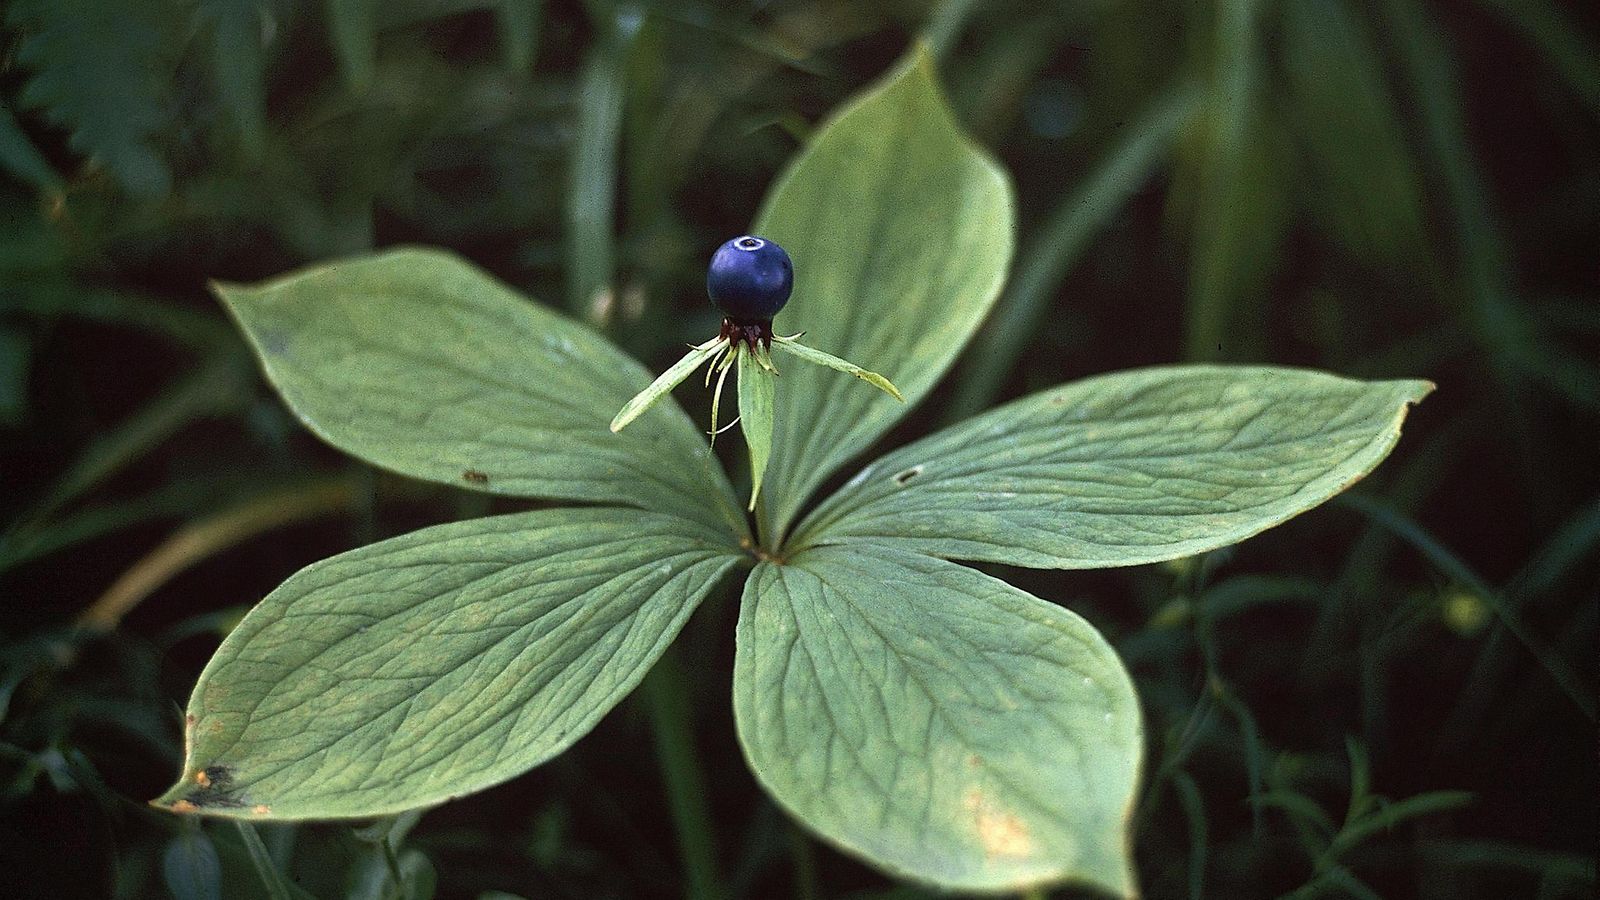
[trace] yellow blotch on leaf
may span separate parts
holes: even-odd
[[[981,789],[975,787],[968,790],[963,797],[963,807],[972,815],[976,834],[985,855],[990,858],[1020,858],[1032,855],[1035,848],[1033,837],[1027,825],[1010,810],[998,804]]]

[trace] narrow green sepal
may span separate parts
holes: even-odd
[[[641,415],[727,345],[729,339],[720,338],[694,347],[681,359],[625,404],[610,424],[610,430],[617,433]]]
[[[738,394],[741,426],[749,450],[752,482],[749,509],[754,510],[771,450],[774,425],[775,387],[776,370],[760,347],[738,355]]]
[[[846,373],[863,380],[885,392],[899,401],[904,402],[904,398],[896,386],[882,375],[862,368],[847,361],[799,343],[793,339],[777,336],[774,340],[774,345],[804,360]]]

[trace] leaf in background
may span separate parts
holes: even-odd
[[[904,65],[850,104],[822,129],[776,185],[753,231],[783,245],[795,263],[795,294],[779,317],[781,330],[806,332],[806,344],[880,372],[900,387],[909,404],[924,397],[974,331],[997,296],[1012,254],[1012,194],[1003,172],[961,133],[936,85],[932,62],[925,50],[916,50]],[[790,366],[778,380],[773,451],[765,482],[766,502],[759,511],[764,533],[777,540],[812,491],[835,469],[880,436],[909,409],[891,397],[861,388],[851,377],[814,366]]]
[[[328,29],[334,51],[347,86],[354,93],[364,92],[371,82],[376,68],[376,19],[378,0],[325,0]]]
[[[1375,468],[1397,441],[1406,410],[1433,389],[1424,381],[1361,382],[1306,370],[1253,367],[1177,366],[1136,370],[1091,378],[1026,397],[886,455],[866,468],[820,507],[798,530],[795,546],[864,540],[944,557],[1050,568],[1089,568],[1142,564],[1186,556],[1238,542],[1326,501]]]
[[[1121,214],[1131,197],[1144,186],[1166,160],[1176,134],[1193,118],[1200,99],[1193,85],[1185,82],[1156,96],[1139,118],[1118,134],[1118,143],[1093,171],[1081,178],[1077,187],[1058,202],[1022,254],[995,312],[979,332],[952,383],[954,393],[944,413],[948,422],[960,421],[989,407],[1048,315],[1061,282],[1101,232]]]
[[[1420,256],[1425,226],[1419,174],[1407,148],[1395,102],[1386,85],[1382,58],[1363,25],[1342,0],[1291,0],[1281,5],[1283,71],[1290,98],[1283,108],[1303,142],[1302,148],[1312,181],[1307,195],[1333,232],[1358,259],[1372,259],[1379,265],[1397,266]]]
[[[763,367],[755,358],[755,349],[737,354],[738,394],[741,431],[745,438],[749,453],[751,470],[751,492],[749,507],[752,511],[756,506],[770,454],[774,416],[774,401],[776,374]]]
[[[263,26],[268,12],[261,0],[203,0],[198,12],[201,19],[210,23],[212,31],[212,72],[222,104],[227,110],[238,133],[241,146],[249,159],[258,159],[263,151],[266,138],[265,109],[265,57],[263,41]]]
[[[1466,116],[1461,73],[1427,7],[1413,0],[1383,0],[1382,7],[1388,32],[1396,47],[1408,94],[1414,105],[1429,175],[1441,190],[1454,245],[1454,257],[1463,285],[1446,287],[1445,295],[1474,337],[1489,353],[1496,381],[1505,396],[1500,409],[1517,432],[1529,427],[1527,402],[1518,380],[1536,379],[1574,403],[1600,410],[1600,374],[1590,362],[1552,342],[1539,340],[1520,288],[1514,250],[1498,218],[1488,176],[1476,157]]]
[[[864,545],[808,549],[780,564],[761,562],[746,586],[737,634],[734,698],[739,737],[756,777],[783,807],[829,841],[896,874],[959,890],[1001,891],[1061,880],[1086,882],[1125,897],[1135,892],[1126,830],[1142,752],[1140,712],[1130,679],[1101,635],[1078,616],[971,569],[900,550]]]
[[[165,387],[130,416],[113,426],[102,429],[65,470],[59,474],[27,511],[8,524],[0,551],[0,560],[7,556],[13,541],[25,542],[44,521],[114,473],[144,457],[186,425],[200,417],[233,411],[244,404],[249,392],[248,376],[238,357],[225,353],[210,358],[189,377]]]
[[[172,179],[166,163],[153,146],[154,134],[169,120],[164,98],[169,89],[177,43],[188,18],[171,0],[21,0],[12,4],[5,22],[21,33],[15,60],[30,73],[18,97],[22,106],[41,110],[51,122],[71,131],[71,148],[103,166],[129,193],[150,198],[167,193]]]
[[[216,847],[202,829],[194,827],[184,829],[169,841],[162,855],[162,871],[166,888],[176,900],[219,900],[223,897],[221,886],[222,876],[220,859]]]
[[[0,325],[0,426],[15,426],[22,422],[28,408],[29,386],[29,375],[32,362],[32,340],[21,330]]]
[[[540,28],[543,6],[542,0],[500,0],[495,6],[498,34],[507,71],[514,75],[528,75],[533,66]]]
[[[0,169],[40,190],[60,190],[61,179],[29,138],[9,108],[0,103]]]
[[[436,803],[504,781],[556,755],[583,735],[640,680],[702,598],[739,558],[725,535],[677,517],[613,508],[547,510],[464,521],[415,532],[315,563],[293,576],[246,616],[206,667],[189,702],[184,776],[157,804],[170,808],[222,816],[288,819],[378,816]]]
[[[1496,11],[1523,34],[1526,39],[1541,52],[1546,62],[1562,75],[1570,88],[1593,116],[1600,118],[1600,50],[1578,21],[1573,21],[1568,12],[1550,0],[1479,0],[1480,4]]]
[[[217,290],[257,351],[269,378],[307,426],[338,448],[401,474],[493,493],[621,504],[680,514],[742,536],[745,526],[740,504],[699,431],[667,397],[619,435],[608,430],[613,415],[651,381],[647,371],[596,333],[523,298],[464,261],[440,250],[404,249],[318,266],[257,286],[219,286]]]

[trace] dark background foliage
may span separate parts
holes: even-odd
[[[489,511],[484,500],[379,474],[317,443],[265,388],[205,282],[258,279],[313,261],[409,241],[452,247],[543,302],[568,309],[656,367],[715,327],[700,286],[708,251],[745,228],[769,182],[821,115],[883,70],[919,35],[932,42],[959,117],[1010,169],[1021,199],[1019,260],[996,315],[940,391],[891,438],[896,442],[1011,396],[1093,372],[1189,358],[1313,365],[1361,377],[1424,376],[1438,382],[1390,461],[1352,495],[1236,548],[1167,566],[1100,572],[1007,572],[1009,579],[1087,615],[1112,638],[1138,679],[1151,747],[1135,842],[1147,896],[1592,897],[1600,820],[1594,715],[1600,584],[1600,7],[1547,0],[1203,0],[1199,2],[648,2],[488,0],[9,0],[0,29],[0,850],[8,896],[201,896],[217,870],[227,897],[265,894],[234,827],[181,821],[143,806],[178,770],[181,702],[222,632],[280,580],[310,561],[423,524]],[[435,872],[439,897],[667,897],[685,892],[684,858],[710,859],[728,897],[917,897],[801,834],[756,790],[734,743],[729,708],[732,597],[719,597],[697,613],[649,701],[634,697],[563,758],[505,786],[426,814],[393,857],[414,887]],[[275,864],[316,897],[395,895],[374,833],[307,825],[260,829]],[[675,778],[705,800],[677,829],[667,799]]]

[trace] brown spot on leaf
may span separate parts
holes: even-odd
[[[210,788],[212,783],[205,770],[200,770],[195,773],[194,778],[195,782],[202,788]]]
[[[180,799],[172,804],[170,808],[174,813],[185,814],[196,812],[198,808],[195,804],[187,800]]]
[[[263,804],[258,804],[252,808],[252,813],[256,815],[266,815],[270,814],[271,810],[270,806]]]
[[[896,473],[893,477],[893,481],[897,484],[902,486],[907,484],[918,476],[922,474],[924,468],[920,465],[916,465]]]
[[[482,485],[488,484],[489,480],[489,476],[483,472],[473,469],[468,469],[463,471],[461,477],[466,481],[473,484]]]
[[[963,797],[963,806],[972,814],[975,830],[980,846],[988,858],[1017,858],[1030,856],[1034,850],[1034,842],[1029,828],[1015,813],[998,803],[979,788],[971,788]]]

